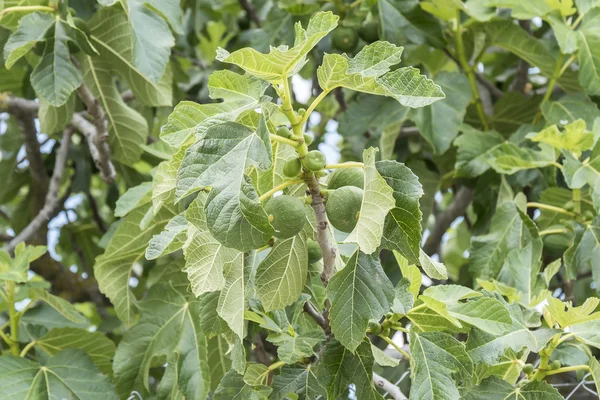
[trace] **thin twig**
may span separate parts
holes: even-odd
[[[375,386],[385,391],[395,400],[407,400],[407,398],[402,392],[399,387],[398,387],[377,373],[373,372],[373,381]]]
[[[525,60],[521,59],[517,68],[515,78],[511,85],[511,90],[524,93],[529,79],[529,71],[530,65]],[[519,23],[520,27],[524,30],[531,36],[531,28],[529,20],[520,20]]]
[[[429,255],[435,254],[438,250],[443,236],[454,220],[465,213],[466,208],[468,207],[473,197],[473,189],[462,187],[456,194],[453,203],[445,210],[436,217],[436,222],[434,227],[431,231],[423,247],[424,252]]]
[[[15,117],[18,126],[23,138],[26,152],[26,156],[29,162],[29,171],[32,179],[31,186],[36,211],[43,207],[42,199],[46,196],[49,180],[40,148],[40,144],[37,137],[37,130],[35,124],[35,117],[37,113],[38,106],[35,102],[10,96],[3,96],[0,99],[0,110],[5,110]]]
[[[88,112],[93,119],[94,132],[82,126],[79,120],[80,127],[77,128],[86,136],[92,157],[96,165],[100,172],[102,178],[105,183],[110,183],[114,180],[116,175],[114,167],[110,159],[110,149],[107,142],[108,138],[108,131],[106,117],[105,113],[99,101],[93,95],[87,86],[83,84],[76,90],[79,96],[86,106]],[[75,126],[75,120],[83,117],[76,115],[73,116],[73,123]]]
[[[46,223],[50,220],[62,203],[59,196],[59,192],[68,157],[68,151],[73,131],[71,128],[67,128],[64,132],[61,145],[56,155],[55,165],[54,170],[45,199],[43,208],[25,228],[12,240],[5,246],[4,250],[10,253],[12,253],[17,245],[30,239]]]
[[[331,330],[328,322],[324,316],[317,311],[311,303],[308,301],[304,303],[304,311],[315,320],[315,321],[323,330],[328,336],[331,332]]]
[[[88,204],[92,213],[92,217],[97,226],[102,233],[106,233],[107,229],[106,225],[100,214],[96,201],[92,195],[88,190],[86,193],[86,197],[88,201]]]
[[[334,89],[334,95],[339,105],[341,113],[347,110],[347,105],[345,101],[344,95],[341,87],[337,87],[339,88]]]
[[[239,2],[241,6],[246,12],[249,18],[260,28],[261,26],[261,22],[256,12],[256,11],[252,5],[248,0],[240,0]]]

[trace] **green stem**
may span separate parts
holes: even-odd
[[[25,12],[29,11],[30,12],[37,11],[54,12],[55,10],[54,8],[47,6],[17,6],[13,7],[9,7],[1,11],[0,12],[0,18],[1,18],[6,14],[14,12]]]
[[[544,230],[539,232],[539,236],[543,236],[553,234],[565,234],[569,232],[565,229],[562,229],[558,228],[556,229],[550,229]]]
[[[469,64],[466,58],[462,36],[462,28],[460,20],[461,17],[460,10],[457,10],[456,23],[456,29],[455,34],[457,55],[460,65],[467,75],[473,95],[474,101],[478,115],[485,130],[489,129],[487,118],[484,111],[473,67]]]
[[[541,203],[533,202],[529,202],[525,205],[529,208],[535,207],[536,208],[540,209],[544,209],[558,213],[574,217],[576,214],[572,212],[566,210],[562,208],[549,205]]]
[[[580,22],[581,22],[584,15],[583,13],[580,13],[578,17],[573,23],[571,26],[571,29],[576,29]]]
[[[408,360],[411,360],[411,356],[405,351],[397,345],[388,337],[380,334],[381,335],[377,335],[380,337],[393,347]]]
[[[553,370],[547,371],[545,372],[545,376],[558,374],[562,373],[575,371],[582,370],[590,370],[589,366],[585,365],[576,365],[578,366],[564,367]]]
[[[289,186],[296,184],[302,183],[305,181],[301,179],[292,179],[294,180],[290,180],[286,181],[270,190],[259,197],[259,200],[262,201],[268,198],[277,192],[284,189]]]
[[[20,354],[20,357],[24,357],[32,347],[34,347],[36,343],[36,341],[31,341],[33,342],[28,343],[23,349]]]
[[[538,123],[542,115],[541,112],[541,107],[549,100],[551,96],[558,79],[564,70],[563,65],[564,56],[562,53],[558,58],[555,67],[555,69],[549,82],[547,90],[539,106],[539,109],[534,118],[533,123]]]
[[[575,336],[575,334],[573,333],[569,333],[571,334],[568,334],[559,339],[558,344],[559,345],[565,341]]]
[[[270,134],[270,139],[276,141],[283,143],[285,143],[294,147],[296,147],[300,145],[300,144],[298,141],[285,138],[284,137],[272,134]]]
[[[424,303],[420,305],[413,308],[409,311],[409,313],[412,312],[422,309],[427,307],[428,306]]]
[[[573,55],[564,63],[559,72],[559,76],[563,76],[562,75],[573,61],[576,59],[576,55]]]
[[[560,335],[556,335],[550,342],[546,347],[539,352],[540,356],[540,363],[535,373],[530,380],[534,381],[540,381],[546,376],[549,369],[549,363],[551,355],[558,345],[560,341]]]
[[[344,162],[346,163],[336,164],[326,164],[324,168],[325,169],[336,169],[357,168],[364,168],[364,163],[360,162]]]
[[[12,281],[7,281],[6,286],[8,301],[9,312],[10,330],[10,339],[11,341],[10,345],[11,353],[15,356],[19,356],[18,331],[18,326],[19,318],[17,310],[15,308],[15,283]]]
[[[0,338],[2,338],[6,343],[10,347],[12,343],[12,340],[2,331],[0,331]]]
[[[303,138],[303,129],[302,118],[293,110],[291,98],[291,91],[289,83],[288,78],[284,78],[283,81],[282,106],[281,109],[288,119],[292,127],[293,132],[295,137],[299,139]],[[303,158],[308,152],[308,147],[304,142],[295,148],[300,158]]]
[[[573,189],[572,192],[572,200],[574,204],[574,211],[577,215],[581,213],[581,189]]]
[[[267,369],[268,371],[272,371],[281,367],[285,365],[286,365],[286,363],[282,361],[278,361],[270,365]]]
[[[393,324],[392,323],[391,328],[397,331],[400,331],[406,333],[410,333],[410,331],[402,326],[401,325]]]
[[[325,90],[319,94],[317,98],[315,98],[306,111],[300,122],[302,126],[307,122],[311,114],[322,100],[334,89],[332,88]]]

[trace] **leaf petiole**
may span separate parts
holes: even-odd
[[[284,189],[289,186],[296,184],[302,183],[305,182],[301,179],[291,179],[293,180],[286,181],[270,190],[259,197],[259,200],[262,201],[268,198],[277,192]]]
[[[11,281],[6,281],[6,288],[8,300],[9,313],[10,327],[10,344],[11,353],[15,356],[19,356],[18,331],[19,314],[15,308],[15,282]]]
[[[9,7],[1,11],[0,12],[0,19],[5,15],[9,13],[16,12],[25,12],[29,11],[31,12],[36,11],[55,12],[55,9],[51,7],[47,6],[17,6],[13,7]]]
[[[282,361],[278,361],[270,365],[267,369],[268,371],[272,371],[281,367],[285,365],[286,365],[286,363]]]
[[[539,232],[539,236],[543,236],[553,234],[565,234],[569,232],[565,229],[562,229],[558,228],[556,229],[550,229],[544,230]]]
[[[364,163],[360,162],[344,162],[346,163],[334,164],[326,164],[324,168],[325,169],[337,169],[354,168],[358,167],[359,168],[364,168]]]
[[[578,365],[576,366],[564,367],[553,370],[547,371],[545,372],[545,376],[558,374],[562,373],[575,371],[582,370],[587,370],[589,371],[590,369],[588,365]]]
[[[25,356],[30,349],[35,346],[36,342],[37,341],[33,341],[29,343],[23,348],[23,349],[20,354],[20,357],[25,357]]]
[[[329,88],[331,89],[325,90],[318,95],[313,102],[312,102],[299,123],[300,126],[304,126],[304,125],[308,120],[311,114],[322,100],[330,93],[333,88]]]
[[[533,208],[544,209],[546,210],[555,212],[574,217],[576,216],[576,214],[567,210],[563,208],[558,207],[536,202],[529,202],[526,204],[527,208]]]
[[[300,145],[300,144],[298,141],[290,139],[285,138],[277,135],[271,134],[270,135],[270,139],[276,141],[290,145],[294,147],[296,147]]]
[[[411,356],[405,351],[401,348],[388,337],[380,334],[381,335],[377,335],[380,337],[384,340],[401,354],[408,360],[411,360]]]

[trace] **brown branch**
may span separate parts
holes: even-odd
[[[15,238],[11,235],[3,233],[0,233],[0,242],[8,242],[10,241]]]
[[[252,4],[247,0],[240,0],[239,2],[241,6],[246,12],[249,18],[260,28],[261,26],[261,22]]]
[[[491,96],[497,99],[503,96],[504,92],[497,87],[491,82],[486,79],[484,75],[478,72],[475,72],[475,76],[478,82],[483,86],[489,91]],[[460,63],[458,59],[447,49],[443,49],[444,53],[451,59],[455,62],[458,67],[460,67]]]
[[[96,165],[100,172],[102,178],[105,183],[111,183],[115,178],[116,173],[113,165],[110,159],[110,149],[107,142],[108,136],[108,131],[106,117],[105,113],[101,106],[100,102],[93,96],[91,92],[84,83],[76,90],[79,96],[86,106],[89,114],[93,119],[93,124],[94,130],[89,129],[87,125],[83,123],[84,118],[77,114],[73,116],[73,125],[78,125],[78,129],[86,136],[92,157]]]
[[[322,251],[324,267],[321,275],[321,279],[325,286],[327,285],[329,280],[334,275],[334,266],[337,252],[335,247],[331,245],[329,238],[329,230],[325,207],[319,183],[316,177],[313,176],[306,181],[310,194],[312,197],[312,207],[315,213],[317,229],[316,237]]]
[[[486,79],[481,73],[476,73],[476,78],[478,82],[490,92],[491,96],[497,99],[503,96],[504,92],[501,90],[491,82]]]
[[[66,128],[64,132],[61,145],[56,155],[55,165],[54,170],[45,199],[43,207],[40,211],[28,225],[5,246],[4,250],[11,254],[19,243],[27,241],[34,235],[55,215],[62,204],[59,192],[63,176],[67,162],[69,145],[73,131],[71,128]]]
[[[88,201],[89,206],[92,213],[92,217],[95,223],[99,229],[102,233],[106,233],[107,229],[106,225],[100,214],[96,201],[88,189],[86,192],[86,197]]]
[[[443,236],[454,220],[464,214],[466,209],[473,199],[473,189],[462,187],[455,195],[454,200],[450,206],[436,217],[436,222],[427,239],[423,247],[425,253],[431,256],[437,252]]]
[[[314,319],[317,324],[322,328],[326,335],[328,335],[331,333],[331,329],[327,320],[323,315],[319,313],[309,301],[304,302],[304,312],[305,312]]]
[[[341,111],[343,112],[347,110],[347,105],[345,101],[344,95],[341,87],[337,87],[339,88],[334,89],[334,95],[339,105]]]
[[[517,68],[515,78],[511,85],[511,90],[524,93],[526,90],[529,79],[529,71],[530,65],[525,60],[521,59]],[[529,20],[520,20],[519,23],[520,27],[531,35],[531,26]]]
[[[32,101],[10,96],[3,95],[0,99],[0,110],[6,111],[15,117],[18,126],[24,141],[26,156],[29,162],[29,170],[31,177],[31,190],[34,203],[34,213],[39,211],[43,206],[43,200],[46,195],[46,191],[48,187],[49,180],[40,149],[40,144],[37,137],[37,130],[35,124],[35,118],[37,114],[38,104]]]
[[[388,393],[394,400],[407,400],[407,398],[402,392],[399,387],[390,382],[386,379],[373,371],[373,382],[376,387],[381,389]]]

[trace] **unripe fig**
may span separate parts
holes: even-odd
[[[334,190],[346,186],[354,186],[363,189],[364,185],[364,172],[362,168],[357,167],[355,168],[350,168],[336,169],[331,173],[327,182],[327,188],[330,190]]]
[[[301,170],[301,161],[297,158],[296,158],[286,161],[283,167],[283,172],[285,176],[290,177],[297,177]]]
[[[318,150],[311,150],[305,157],[304,164],[310,171],[315,172],[319,171],[323,169],[326,163],[325,155]]]
[[[265,207],[265,210],[269,216],[270,221],[275,230],[274,236],[281,239],[289,238],[299,233],[302,229],[306,220],[306,213],[304,203],[300,198],[287,195],[281,195],[270,200]]]
[[[308,263],[311,264],[315,263],[322,259],[323,255],[321,248],[317,242],[313,240],[309,239],[307,244],[308,252]]]
[[[353,50],[356,46],[358,42],[358,34],[354,29],[346,27],[339,27],[333,32],[332,39],[332,43],[334,47],[341,51],[347,52]]]
[[[293,135],[289,128],[283,126],[279,128],[278,129],[276,133],[279,136],[286,138],[292,138]]]
[[[331,224],[337,229],[343,232],[351,232],[357,224],[363,197],[363,190],[353,186],[346,186],[332,191],[328,191],[328,196],[326,204],[326,210],[327,216]]]

